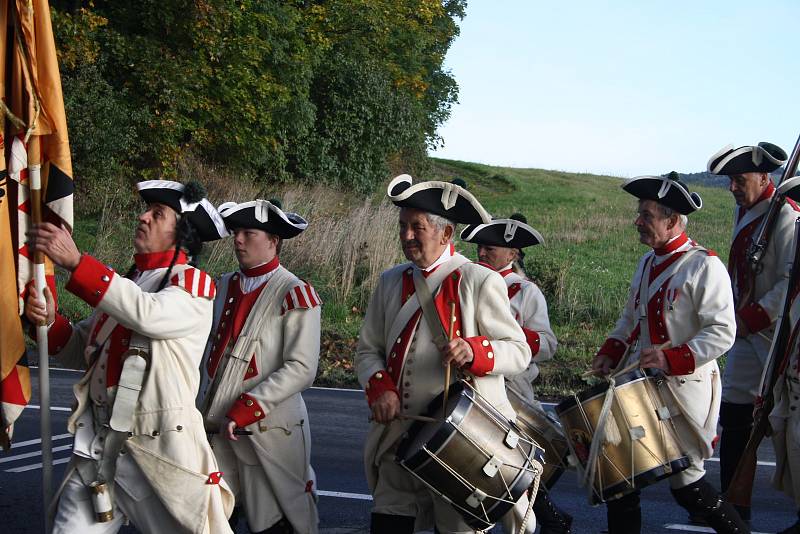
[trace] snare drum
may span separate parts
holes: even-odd
[[[584,469],[594,471],[590,498],[594,504],[615,499],[689,468],[689,459],[683,451],[668,409],[661,397],[660,385],[664,376],[656,370],[637,370],[614,377],[613,397],[603,431],[604,437],[593,465],[590,465],[590,451],[610,382],[600,384],[561,402],[555,409],[565,429],[571,451]]]
[[[544,463],[541,484],[550,490],[568,466],[569,446],[561,424],[551,413],[547,412],[540,407],[530,403],[508,382],[506,388],[508,398],[517,415],[516,422],[519,427],[544,449]]]
[[[396,455],[397,461],[430,489],[452,505],[463,517],[470,527],[480,530],[491,528],[537,480],[542,473],[543,450],[534,442],[526,437],[515,424],[509,421],[468,384],[459,381],[450,388],[445,421],[433,423],[415,422],[399,446]],[[443,395],[439,395],[428,407],[427,416],[439,418],[442,413]]]

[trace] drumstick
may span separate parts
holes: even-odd
[[[451,376],[451,364],[446,365],[442,413],[442,420],[446,419],[447,415],[447,408],[448,398]],[[448,341],[452,341],[455,331],[455,324],[456,320],[455,309],[456,304],[455,301],[450,301],[450,320],[448,336]]]
[[[615,376],[626,373],[638,367],[639,367],[639,362],[637,361],[619,370],[612,370],[613,376]],[[600,370],[594,370],[594,369],[586,372],[581,375],[582,378],[587,378],[598,374]],[[660,350],[666,348],[670,345],[669,341],[662,344],[651,347]]]

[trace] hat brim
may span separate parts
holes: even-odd
[[[800,176],[797,176],[784,180],[777,189],[777,193],[791,199],[796,202],[800,202]]]
[[[203,242],[208,242],[217,240],[226,237],[230,235],[222,218],[210,201],[204,198],[194,206],[192,211],[185,211],[182,217],[188,217],[190,222],[195,228],[200,238]]]
[[[772,153],[760,146],[745,146],[734,149],[729,146],[724,148],[713,156],[709,161],[707,167],[708,172],[712,174],[729,176],[755,172],[771,173],[777,169],[784,163],[786,155],[778,146],[770,145],[779,153]],[[776,157],[781,155],[783,159]]]
[[[439,181],[430,181],[413,184],[410,176],[402,175],[395,178],[389,185],[387,195],[392,202],[399,207],[416,209],[441,216],[455,223],[464,224],[479,224],[491,221],[491,216],[471,193],[462,187],[452,183]]]
[[[220,206],[220,213],[228,229],[245,228],[259,229],[284,239],[290,239],[302,233],[308,226],[307,221],[297,214],[283,211],[268,201],[258,200],[239,204],[228,204]]]
[[[183,195],[184,188],[183,184],[176,182],[164,180],[149,180],[137,183],[136,186],[139,194],[146,204],[151,204],[158,203],[166,205],[173,209],[177,213],[182,213],[182,208],[181,199]]]
[[[462,241],[482,245],[520,249],[544,243],[541,234],[530,226],[514,219],[496,219],[491,222],[474,225],[469,225],[462,230],[460,237]]]
[[[628,193],[642,200],[651,200],[670,208],[682,214],[687,215],[702,208],[702,200],[698,193],[688,191],[680,182],[659,176],[640,176],[626,181],[621,187]]]

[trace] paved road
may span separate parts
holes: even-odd
[[[321,497],[319,505],[322,532],[326,534],[368,533],[370,502],[362,468],[361,453],[368,415],[362,393],[355,391],[312,389],[304,395],[309,407],[313,440],[312,461],[317,473]],[[38,408],[28,408],[17,424],[15,445],[10,452],[0,456],[0,523],[3,533],[42,533],[41,510],[41,451]],[[754,532],[775,532],[791,524],[795,517],[792,504],[789,499],[768,487],[774,459],[770,445],[766,443],[761,449],[754,505],[756,511],[753,523]],[[672,500],[666,483],[661,483],[643,490],[644,533],[710,532],[710,530],[687,525],[685,512]],[[59,481],[70,453],[71,438],[66,432],[66,422],[71,402],[71,383],[79,376],[73,372],[54,370],[52,374],[52,419],[54,454],[56,464],[54,480]],[[585,489],[578,487],[574,471],[564,475],[553,491],[553,499],[575,518],[575,533],[600,533],[605,526],[605,508],[588,506]],[[707,465],[711,482],[716,484],[719,476],[718,463],[710,460]],[[248,532],[242,524],[238,532]],[[34,399],[38,398],[34,381]]]

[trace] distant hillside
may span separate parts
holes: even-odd
[[[705,172],[689,173],[678,173],[681,180],[690,183],[695,183],[711,187],[720,187],[727,188],[729,184],[729,179],[725,176],[714,175],[704,171]],[[783,173],[783,166],[772,173],[771,176],[774,182],[777,182],[781,177]]]

